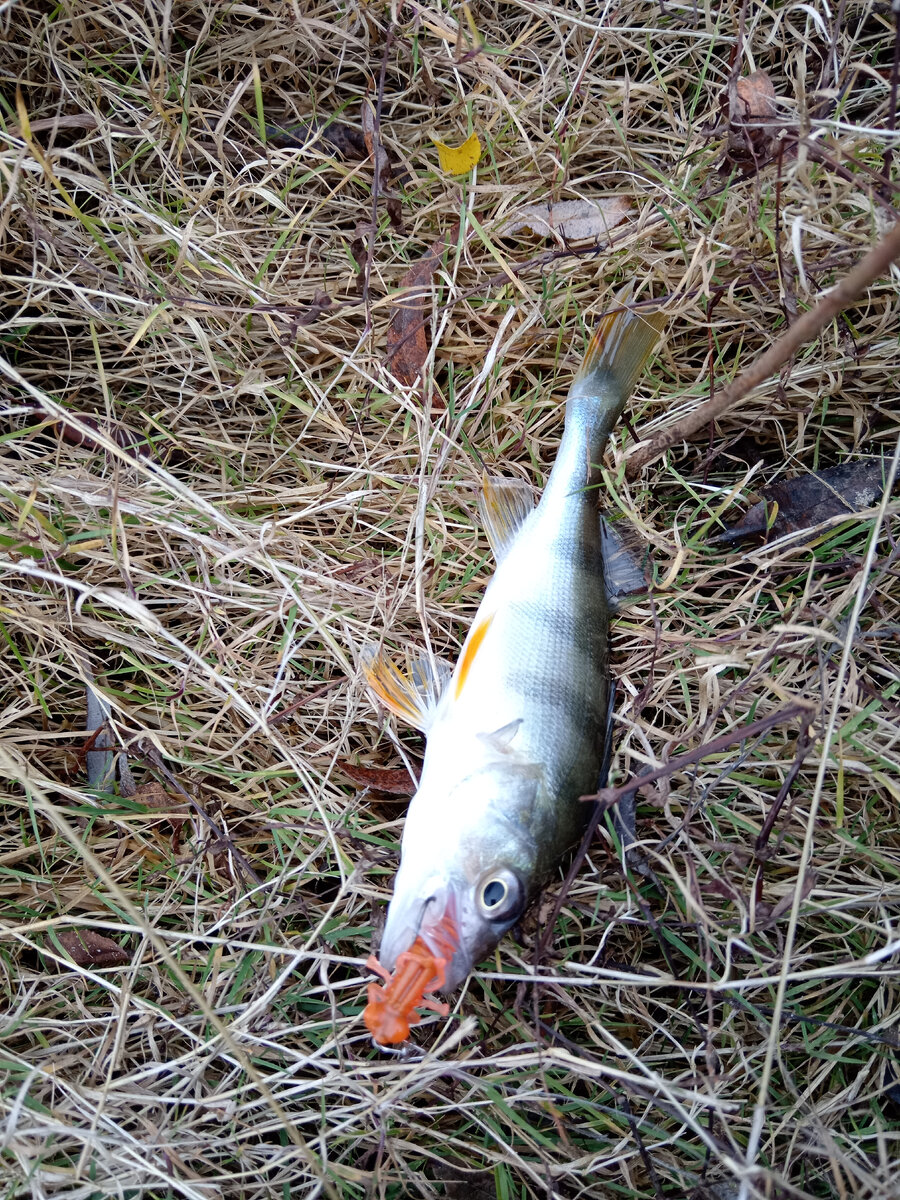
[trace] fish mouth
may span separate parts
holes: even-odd
[[[432,990],[448,994],[463,982],[472,969],[472,958],[463,945],[459,916],[461,907],[455,890],[448,883],[443,883],[423,902],[418,900],[414,910],[401,910],[396,905],[396,896],[391,905],[381,944],[380,956],[383,967],[392,970],[400,954],[409,950],[418,937],[426,944],[434,956],[438,982]]]

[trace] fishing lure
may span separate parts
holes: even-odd
[[[440,948],[438,954],[418,936],[410,949],[398,954],[393,974],[383,968],[374,955],[370,956],[365,965],[385,981],[384,988],[373,982],[368,988],[368,1003],[364,1013],[365,1024],[377,1042],[387,1044],[401,1042],[409,1036],[411,1026],[420,1022],[421,1016],[414,1010],[424,1008],[447,1017],[450,1006],[428,997],[426,993],[440,990],[445,985],[446,967],[455,952],[455,932],[451,922],[443,922],[432,930],[431,941]]]

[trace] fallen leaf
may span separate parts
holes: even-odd
[[[522,209],[499,229],[498,236],[511,236],[525,228],[542,237],[553,237],[560,241],[567,242],[608,240],[610,230],[628,217],[632,210],[631,202],[626,197],[609,197],[596,200],[572,200],[552,204],[528,206]]]
[[[738,80],[722,94],[722,105],[727,114],[728,132],[724,161],[737,167],[745,173],[752,172],[760,160],[767,156],[774,131],[774,120],[777,113],[775,86],[766,72],[759,70]]]
[[[99,968],[124,965],[130,961],[130,954],[114,941],[91,930],[69,930],[56,935],[65,952],[78,966]]]
[[[124,451],[129,457],[138,458],[143,455],[155,459],[153,444],[142,434],[137,433],[118,421],[101,421],[87,414],[79,413],[73,415],[88,431],[83,431],[67,421],[53,418],[48,423],[54,425],[62,439],[73,446],[104,449],[102,438],[108,439]]]
[[[172,808],[179,805],[158,781],[150,780],[139,785],[131,799],[153,808]]]
[[[364,281],[369,238],[374,234],[374,226],[371,220],[364,218],[356,222],[353,239],[350,244],[350,251],[356,265],[358,274],[357,286],[360,290]]]
[[[172,835],[172,850],[177,853],[187,821],[188,806],[185,801],[169,792],[157,780],[149,780],[138,786],[130,799],[138,801],[151,809],[166,810],[165,816],[152,823],[158,827],[168,825]]]
[[[395,307],[387,331],[387,367],[404,386],[411,386],[417,381],[428,354],[429,344],[426,329],[425,302],[430,293],[432,279],[441,262],[448,240],[443,237],[434,242],[422,257],[406,272],[401,281],[401,293],[394,301]]]
[[[417,790],[418,782],[410,774],[406,768],[372,768],[341,761],[338,765],[343,773],[355,783],[392,795],[413,796]]]
[[[333,302],[329,295],[320,291],[316,291],[312,302],[306,312],[297,318],[297,322],[298,326],[308,326],[314,324],[326,310],[330,308]]]
[[[392,155],[382,142],[376,123],[375,111],[370,101],[364,99],[361,109],[361,122],[366,146],[375,163],[375,175],[373,189],[376,195],[385,199],[387,211],[392,225],[396,230],[402,230],[402,214],[399,200],[390,189],[395,175],[395,162]]]
[[[774,538],[813,527],[834,517],[864,510],[878,501],[883,492],[886,466],[881,458],[870,458],[783,480],[760,490],[760,502],[751,507],[740,521],[710,541],[728,545],[753,537],[767,536]]]
[[[431,139],[438,150],[438,156],[441,169],[448,174],[461,175],[471,170],[479,162],[482,152],[482,148],[477,133],[473,132],[459,147],[451,147],[434,138]]]
[[[317,146],[326,152],[332,151],[343,158],[362,160],[368,153],[365,136],[351,126],[335,120],[315,118],[309,121],[288,127],[266,126],[266,137],[271,144],[287,149],[302,149]]]
[[[93,130],[98,127],[98,121],[94,116],[87,114],[79,114],[67,116],[56,116],[28,122],[28,133],[32,135],[49,130],[55,131],[63,129],[76,129]],[[10,136],[17,138],[23,138],[23,129],[13,123],[8,130]]]
[[[776,92],[771,79],[765,71],[758,70],[738,80],[736,87],[738,97],[743,105],[745,120],[761,120],[774,117],[776,113]]]
[[[757,932],[761,932],[775,925],[777,921],[787,914],[793,906],[794,898],[794,893],[790,892],[783,896],[773,905],[765,901],[760,901],[756,903],[754,924]],[[815,871],[809,870],[805,873],[801,891],[801,899],[806,899],[811,893],[815,885],[817,877]]]

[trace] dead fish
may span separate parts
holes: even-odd
[[[580,797],[595,790],[603,756],[609,692],[608,653],[609,604],[604,583],[604,547],[596,493],[604,447],[657,340],[664,320],[662,313],[640,314],[628,309],[621,303],[602,318],[567,398],[563,438],[547,486],[536,508],[523,482],[485,479],[479,508],[498,564],[453,670],[422,655],[401,667],[376,650],[364,651],[363,667],[370,691],[386,708],[428,736],[419,786],[410,804],[403,835],[401,857],[380,950],[368,963],[386,982],[370,984],[364,1019],[376,1042],[401,1042],[419,1019],[417,1006],[447,1011],[426,993],[454,990],[519,918],[581,834],[588,812]]]

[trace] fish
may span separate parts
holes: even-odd
[[[606,544],[597,503],[603,450],[654,348],[665,321],[662,311],[635,312],[625,292],[602,318],[567,395],[563,436],[545,490],[536,507],[526,481],[484,477],[479,512],[497,564],[454,667],[428,655],[411,653],[399,664],[380,648],[364,647],[362,666],[368,690],[377,703],[427,736],[419,786],[411,800],[402,837],[400,862],[377,958],[366,963],[383,981],[370,983],[363,1021],[377,1044],[392,1045],[407,1039],[423,1008],[445,1014],[448,1007],[428,994],[453,992],[517,922],[581,836],[590,811],[580,798],[596,790],[606,742],[611,687],[608,658],[609,601],[604,576]]]

